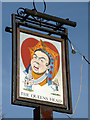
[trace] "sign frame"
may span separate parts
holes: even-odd
[[[68,95],[67,96],[66,100],[64,101],[64,105],[59,105],[59,108],[58,105],[55,104],[55,105],[49,103],[49,104],[45,102],[41,102],[41,100],[38,104],[38,101],[34,101],[22,98],[20,98],[18,92],[19,94],[19,82],[16,80],[19,78],[18,69],[18,62],[17,62],[19,58],[18,52],[16,51],[20,48],[18,48],[19,40],[18,38],[20,37],[19,34],[16,34],[20,32],[20,31],[24,32],[24,30],[25,29],[19,28],[20,24],[18,22],[17,20],[16,22],[15,15],[14,13],[12,16],[12,47],[13,45],[12,49],[13,47],[12,58],[12,104],[20,105],[23,106],[32,107],[36,108],[41,106],[42,105],[50,107],[55,111],[57,111],[71,114],[72,112],[72,107],[71,92],[70,77],[69,62],[68,46],[68,42],[66,38],[61,38],[63,45],[65,53],[65,56],[64,56],[66,60],[65,62],[64,60],[64,64],[65,66],[63,67],[67,67],[64,70],[65,73],[66,71],[66,84],[64,81],[64,86],[67,86],[63,89],[65,90],[67,87],[67,94],[66,92],[64,93]],[[27,30],[25,30],[26,33],[28,33],[40,36],[51,39],[58,41],[60,40],[60,38],[52,37],[48,35],[45,35],[40,33],[34,32]],[[68,98],[68,102],[67,100]],[[65,99],[65,96],[64,97]]]

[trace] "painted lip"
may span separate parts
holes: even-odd
[[[35,66],[34,65],[34,69],[37,71],[39,68]]]

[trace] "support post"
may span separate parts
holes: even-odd
[[[53,112],[52,108],[44,106],[40,106],[40,107],[34,109],[34,115],[33,113],[34,117],[34,120],[53,120]]]

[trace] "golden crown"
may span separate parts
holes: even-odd
[[[30,48],[29,46],[29,48],[31,55],[31,59],[33,55],[35,51],[35,50],[39,49],[43,49],[44,50],[52,55],[53,59],[56,59],[58,56],[58,54],[47,46],[41,39],[40,40],[35,46]]]

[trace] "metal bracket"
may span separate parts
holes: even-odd
[[[20,7],[17,11],[17,14],[15,14],[15,17],[18,24],[23,26],[27,26],[31,28],[40,30],[41,31],[48,32],[48,35],[54,34],[62,36],[67,36],[65,33],[65,27],[64,29],[63,25],[66,25],[74,27],[76,26],[76,22],[71,21],[70,22],[68,18],[66,19],[64,19],[53,16],[43,13],[38,12],[35,10],[34,9],[32,10],[25,8]],[[12,30],[10,27],[6,27],[5,31],[8,32],[10,32],[11,34]]]
[[[12,33],[12,28],[11,27],[7,27],[6,26],[5,31],[8,32]]]

